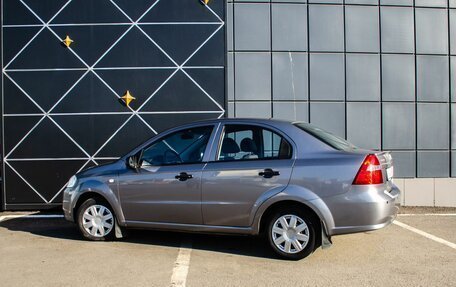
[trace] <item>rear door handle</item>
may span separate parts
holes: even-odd
[[[265,171],[259,172],[259,176],[261,176],[265,178],[273,178],[271,177],[280,175],[280,172],[279,171],[275,171],[269,168],[265,169],[263,170]]]
[[[181,173],[175,176],[175,178],[179,180],[180,181],[186,181],[188,179],[194,178],[193,177],[192,175],[185,172],[181,172]]]

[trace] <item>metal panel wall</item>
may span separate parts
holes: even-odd
[[[376,149],[392,150],[396,167],[396,177],[456,177],[456,0],[412,0],[265,0],[261,1],[235,0],[229,1],[227,17],[228,29],[228,115],[237,117],[254,116],[309,121],[349,140],[360,147]]]
[[[117,0],[50,0],[44,1],[22,0],[3,0],[2,5],[2,94],[4,197],[4,209],[40,208],[60,205],[62,189],[71,175],[87,167],[113,160],[156,133],[173,126],[193,120],[223,116],[225,104],[225,1],[213,0],[206,6],[198,0],[147,0],[139,1]],[[136,99],[128,107],[121,98],[128,90]],[[68,36],[72,41],[68,47],[61,41]]]

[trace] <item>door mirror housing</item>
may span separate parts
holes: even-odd
[[[142,164],[142,160],[141,160],[143,152],[142,150],[141,152],[136,154],[129,157],[128,157],[127,161],[127,165],[131,168],[137,170],[135,171],[139,171],[139,170]]]
[[[130,168],[134,169],[138,169],[139,168],[138,163],[137,157],[134,155],[128,158],[127,164]]]

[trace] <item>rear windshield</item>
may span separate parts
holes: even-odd
[[[349,151],[357,148],[352,144],[342,138],[332,134],[317,127],[307,123],[293,123],[295,126],[308,133],[337,150]]]

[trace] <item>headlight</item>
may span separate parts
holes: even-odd
[[[70,188],[71,188],[75,186],[77,182],[77,178],[76,176],[72,176],[68,182],[67,187]]]

